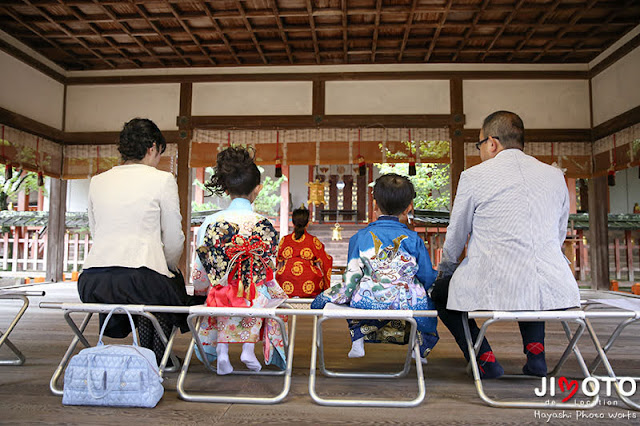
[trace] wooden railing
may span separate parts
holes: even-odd
[[[42,227],[19,227],[3,233],[0,243],[0,275],[17,275],[44,276],[46,269],[47,233]],[[609,230],[610,279],[634,282],[640,280],[640,230],[615,231]],[[569,260],[577,280],[587,282],[591,279],[589,263],[589,231],[573,230],[568,232],[564,250],[565,254]],[[67,230],[64,239],[64,270],[69,273],[81,270],[92,243],[89,233]],[[435,268],[441,262],[442,250],[446,234],[446,228],[422,228],[417,230],[427,244],[428,250]],[[195,259],[195,236],[199,227],[194,225],[191,246],[191,266]]]

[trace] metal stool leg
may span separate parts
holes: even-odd
[[[320,405],[333,406],[360,406],[383,407],[415,407],[422,403],[426,395],[424,377],[420,353],[416,337],[417,325],[413,318],[407,318],[403,319],[411,324],[411,331],[405,366],[402,371],[395,373],[353,372],[338,372],[327,370],[324,366],[324,355],[322,339],[322,323],[326,318],[319,319],[314,316],[309,384],[309,392],[312,399]],[[406,376],[410,368],[411,350],[415,356],[418,385],[418,394],[414,399],[397,401],[348,399],[324,398],[319,396],[316,391],[316,363],[319,355],[321,372],[329,377],[360,378],[397,378]]]
[[[288,336],[286,327],[283,320],[277,316],[266,316],[262,318],[275,320],[279,325],[283,333],[284,345],[287,352],[286,368],[282,371],[261,371],[257,372],[249,371],[235,371],[231,374],[248,375],[279,376],[284,376],[284,383],[281,392],[277,395],[273,397],[258,397],[244,396],[240,397],[187,392],[184,387],[189,366],[196,345],[204,358],[205,354],[203,346],[198,335],[198,326],[200,322],[200,316],[194,313],[188,317],[188,321],[192,334],[192,338],[186,354],[178,380],[177,385],[177,391],[180,398],[187,401],[196,402],[248,403],[249,404],[273,404],[281,402],[288,394],[290,389],[293,361],[296,324],[297,318],[295,315],[291,317],[291,334]],[[205,367],[213,372],[217,371],[204,359]]]
[[[87,313],[80,327],[78,328],[70,317],[70,312],[65,312],[65,318],[71,325],[73,322],[73,327],[71,327],[75,334],[68,348],[50,380],[50,390],[54,395],[61,396],[63,395],[63,388],[59,387],[57,383],[59,379],[66,367],[78,343],[82,341],[86,348],[91,346],[86,340],[83,335],[83,333],[92,318],[93,313]]]
[[[9,299],[22,300],[23,304],[8,327],[4,332],[0,331],[0,348],[5,344],[14,354],[17,358],[6,360],[0,360],[0,365],[12,365],[16,366],[24,364],[26,358],[16,346],[10,341],[8,337],[20,320],[26,311],[29,305],[29,301],[27,297],[23,295],[10,295],[1,297],[3,299]]]
[[[536,408],[559,409],[574,409],[577,407],[584,409],[593,408],[599,402],[599,396],[595,395],[588,403],[577,405],[574,403],[565,402],[567,403],[560,402],[549,404],[545,402],[519,401],[499,401],[489,397],[484,391],[482,382],[476,357],[477,352],[472,339],[468,323],[468,314],[463,315],[463,326],[468,349],[470,356],[469,362],[471,367],[477,392],[480,398],[489,406],[503,408]],[[569,344],[563,356],[572,351],[577,359],[585,377],[591,377],[583,359],[576,347],[577,342],[583,333],[585,328],[585,322],[579,318],[571,321],[578,323],[578,329],[572,337],[569,330],[567,333]],[[478,336],[478,341],[481,341],[484,336],[483,330],[487,330],[488,324],[501,320],[496,318],[486,321]]]

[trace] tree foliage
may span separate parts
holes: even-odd
[[[408,177],[412,182],[415,188],[417,196],[414,200],[414,209],[437,210],[449,210],[450,194],[449,186],[450,178],[449,165],[429,163],[416,164],[416,176],[408,176],[408,163],[402,163],[392,164],[386,163],[384,164],[374,164],[378,169],[380,174],[394,173]]]
[[[279,206],[281,201],[280,192],[280,186],[285,178],[284,176],[275,180],[268,176],[265,176],[262,182],[263,187],[260,193],[254,202],[253,206],[255,211],[267,216],[277,216],[279,213]],[[220,210],[221,208],[216,202],[216,200],[228,200],[229,196],[225,195],[203,204],[192,201],[192,211]],[[207,190],[203,183],[196,179],[193,185],[198,187],[204,190],[206,195]],[[205,176],[211,176],[214,172],[214,168],[208,166],[205,170]],[[258,165],[261,174],[264,174],[264,169]]]
[[[0,210],[7,210],[9,202],[17,202],[19,193],[23,191],[28,194],[32,191],[44,190],[45,189],[38,186],[38,177],[37,173],[19,170],[15,170],[11,179],[6,179],[4,167],[0,173]]]

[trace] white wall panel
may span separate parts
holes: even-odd
[[[89,85],[67,86],[67,93],[66,132],[115,131],[121,130],[124,123],[133,118],[148,118],[155,122],[161,130],[177,130],[176,121],[179,111],[180,84],[131,84],[129,85]]]
[[[310,80],[301,82],[233,82],[211,83],[193,83],[193,92],[192,115],[230,116],[245,115],[310,115],[312,111],[312,96],[313,84]]]
[[[62,118],[64,91],[64,85],[26,64],[1,51],[0,52],[0,107],[27,117],[60,130],[62,129]]]
[[[614,117],[640,105],[640,47],[638,47],[592,79],[593,109],[594,127]]]
[[[480,128],[485,117],[496,110],[508,110],[519,114],[524,122],[525,128],[590,128],[589,97],[588,80],[464,80],[463,85],[464,108],[466,119],[465,128]]]
[[[325,106],[326,114],[450,114],[450,89],[448,80],[404,80],[402,81],[328,81],[325,85],[326,92]]]

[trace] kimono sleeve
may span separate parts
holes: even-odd
[[[312,250],[314,254],[315,260],[319,265],[323,273],[323,289],[330,287],[333,259],[330,255],[326,253],[324,245],[318,238],[314,236],[312,240]]]
[[[437,272],[433,268],[432,263],[424,242],[417,234],[416,237],[415,250],[416,256],[416,260],[418,267],[416,277],[422,284],[427,291],[432,285],[436,278]]]

